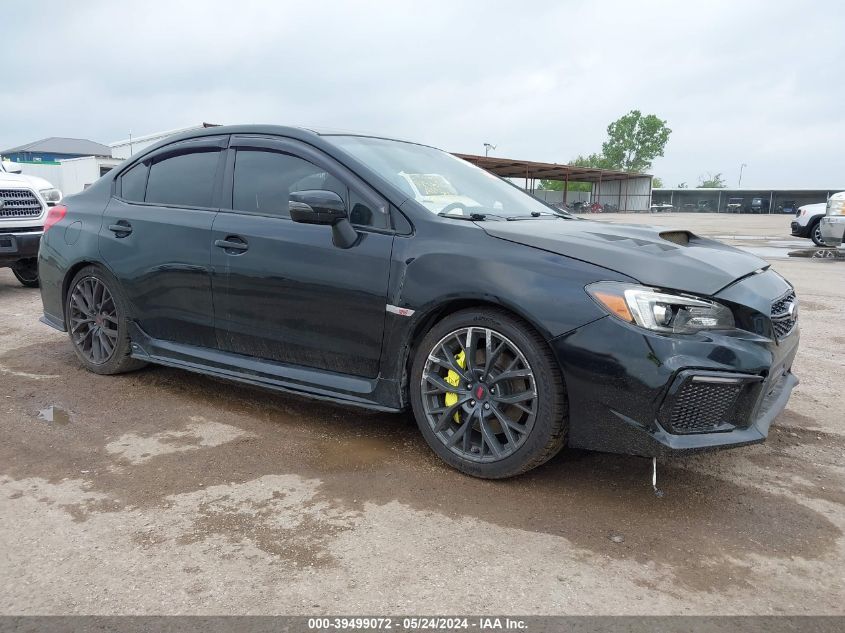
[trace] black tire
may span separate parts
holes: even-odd
[[[143,361],[131,358],[131,345],[128,333],[127,320],[128,313],[125,300],[119,284],[106,270],[97,266],[86,266],[77,273],[69,285],[65,302],[65,321],[73,350],[83,366],[89,371],[103,375],[111,375],[134,371],[146,365]],[[71,316],[75,290],[83,283],[91,284],[96,282],[102,284],[111,296],[116,328],[115,339],[111,351],[102,361],[96,362],[85,352],[84,347],[74,338],[77,336]]]
[[[496,479],[518,475],[539,466],[556,455],[564,445],[568,423],[565,385],[557,362],[545,341],[529,324],[503,310],[494,308],[465,309],[447,317],[432,327],[416,348],[411,368],[410,381],[411,401],[416,421],[426,441],[438,456],[457,470],[479,478]],[[439,398],[430,391],[423,394],[424,370],[433,367],[430,356],[443,349],[440,344],[465,328],[488,330],[516,348],[516,352],[526,359],[536,395],[531,401],[534,412],[530,428],[513,446],[512,452],[503,457],[490,456],[493,461],[475,461],[456,453],[456,444],[451,449],[441,435],[436,432],[430,398]],[[455,423],[460,430],[461,420]],[[484,455],[483,441],[480,454]],[[478,425],[482,424],[479,414]]]
[[[820,228],[820,218],[813,221],[809,228],[809,236],[815,245],[822,248],[827,245],[822,241],[821,237]]]
[[[17,280],[24,286],[30,288],[39,288],[39,280],[37,262],[36,258],[30,258],[18,262],[12,267],[12,271]]]

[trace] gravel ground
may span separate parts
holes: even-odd
[[[782,258],[774,253],[772,265],[794,283],[802,300],[802,346],[794,369],[802,381],[765,444],[660,464],[661,499],[651,493],[649,460],[566,450],[551,462],[521,478],[500,482],[473,480],[443,466],[426,447],[410,416],[357,411],[247,388],[167,368],[151,368],[118,377],[93,376],[80,368],[65,336],[38,323],[39,291],[21,288],[8,270],[0,270],[0,607],[2,614],[316,614],[320,613],[695,614],[845,614],[845,479],[843,414],[845,263]],[[597,218],[685,226],[703,234],[729,236],[738,244],[766,245],[788,239],[788,216],[646,216]]]

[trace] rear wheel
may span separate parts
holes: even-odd
[[[74,351],[87,370],[100,374],[116,374],[131,371],[144,366],[144,362],[130,357],[130,343],[127,326],[127,310],[118,283],[100,267],[88,266],[79,271],[70,284],[66,299],[65,316],[68,331]]]
[[[810,229],[810,236],[815,245],[822,247],[826,246],[822,238],[821,234],[820,219],[816,219]]]
[[[563,446],[566,428],[566,402],[562,377],[556,362],[544,341],[528,324],[496,308],[461,311],[439,322],[423,339],[414,358],[411,375],[411,396],[415,417],[423,435],[433,450],[445,461],[462,472],[482,478],[503,478],[526,472],[553,457]]]
[[[39,278],[36,258],[30,258],[19,261],[11,268],[14,275],[23,286],[31,288],[35,288],[39,287]]]

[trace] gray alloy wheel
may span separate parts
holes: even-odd
[[[527,323],[503,309],[487,306],[459,311],[437,322],[415,347],[410,374],[410,399],[417,425],[428,444],[441,459],[458,470],[477,477],[495,479],[521,474],[551,459],[564,445],[568,419],[565,387],[559,365],[546,341]]]
[[[537,393],[533,371],[521,350],[502,334],[490,328],[469,326],[450,332],[437,343],[426,361],[421,380],[422,403],[428,423],[439,440],[462,459],[479,462],[499,461],[513,454],[524,442],[533,428],[537,413]]]
[[[68,333],[75,353],[86,369],[97,374],[116,374],[134,370],[144,366],[145,362],[131,358],[131,346],[127,329],[127,311],[118,284],[105,270],[95,266],[87,266],[78,272],[70,284],[65,301],[65,320]]]
[[[93,276],[81,278],[70,291],[69,308],[68,312],[69,318],[68,328],[73,344],[90,363],[100,365],[106,363],[115,353],[118,337],[118,318],[116,305],[111,293],[103,281]]]

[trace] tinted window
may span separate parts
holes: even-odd
[[[160,204],[206,207],[211,206],[215,175],[220,151],[207,151],[176,155],[159,161],[151,165],[146,191],[145,201]]]
[[[124,173],[121,177],[121,196],[124,200],[143,202],[147,175],[147,167],[144,163],[139,163]]]
[[[370,201],[353,192],[350,195],[350,210],[349,217],[352,224],[362,226],[368,226],[386,229],[390,226],[386,208],[374,205]]]
[[[348,196],[344,184],[314,164],[292,155],[275,152],[252,150],[239,150],[236,157],[233,188],[233,206],[236,210],[289,217],[289,196],[290,192],[317,189],[336,191],[346,202]]]
[[[350,192],[340,180],[320,167],[303,159],[284,153],[254,150],[239,150],[236,157],[233,190],[233,208],[237,210],[289,217],[288,203],[290,192],[313,190],[327,190],[337,192],[350,208],[350,219],[353,224],[386,228],[390,225],[385,209],[374,210],[372,205],[354,192]]]

